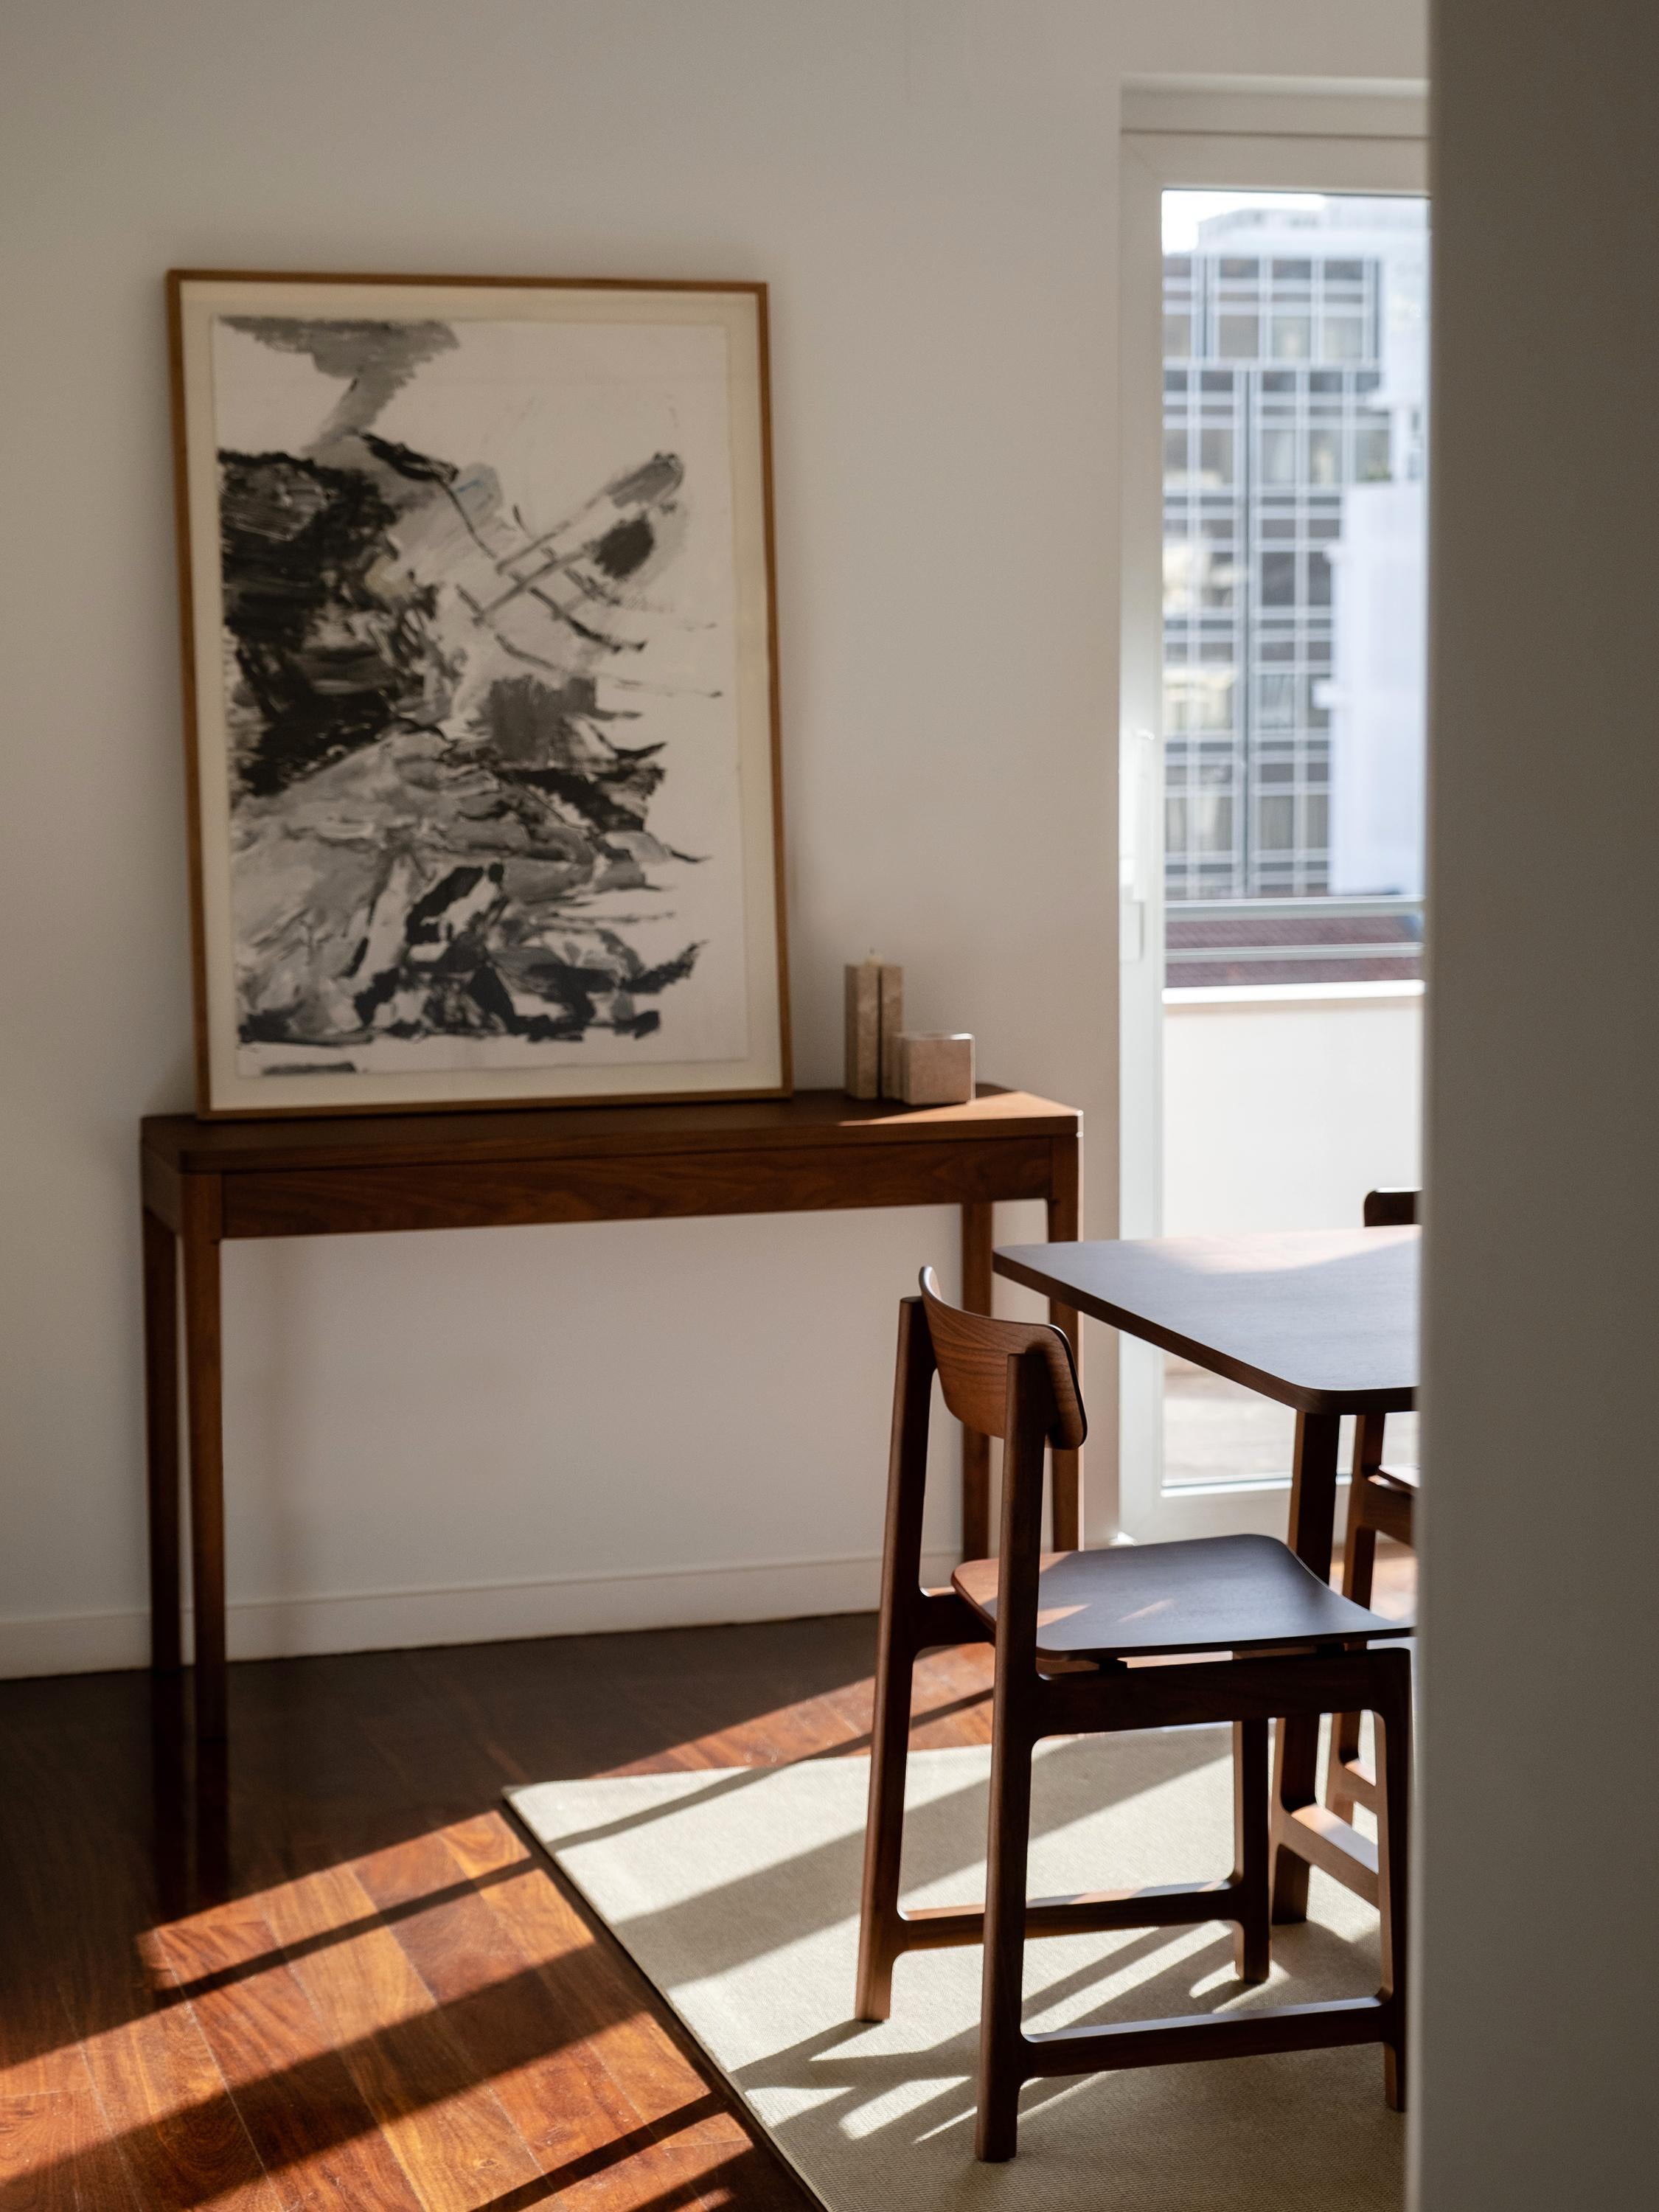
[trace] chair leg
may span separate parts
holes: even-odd
[[[903,1821],[904,1788],[915,1662],[919,1650],[918,1600],[929,1412],[935,1363],[921,1300],[908,1297],[901,1304],[882,1579],[855,2013],[861,2021],[884,2021],[890,2008],[891,1977],[902,1932],[897,1906]]]
[[[1031,1780],[1032,1742],[1023,1729],[1000,1725],[994,1750],[990,1800],[975,2156],[993,2163],[1012,2159],[1017,2148],[1018,2099],[1024,2078],[1021,2063],[1023,1979]]]
[[[876,1679],[869,1796],[863,1875],[855,2016],[865,2022],[885,2021],[890,2013],[893,1966],[900,1948],[899,1896],[906,1778],[915,1653],[900,1620],[890,1619],[881,1638]]]
[[[1267,1979],[1271,1964],[1271,1905],[1269,1882],[1269,1761],[1268,1724],[1264,1718],[1233,1723],[1235,1825],[1234,1880],[1240,1887],[1240,1917],[1235,1927],[1235,1967],[1240,1980],[1261,1984]]]
[[[1346,1767],[1359,1755],[1362,1717],[1357,1711],[1333,1716],[1328,1765],[1326,1802],[1337,1818],[1352,1822],[1356,1802],[1348,1784]],[[1352,1497],[1342,1586],[1344,1594],[1360,1605],[1370,1605],[1372,1587],[1376,1533],[1370,1525],[1355,1525],[1363,1509],[1357,1491]]]
[[[1361,1605],[1370,1606],[1373,1584],[1376,1532],[1365,1514],[1370,1473],[1381,1461],[1384,1424],[1382,1416],[1361,1415],[1357,1423],[1353,1467],[1350,1492],[1341,1589],[1344,1595]],[[1327,1775],[1326,1802],[1334,1815],[1351,1823],[1356,1800],[1348,1787],[1345,1767],[1359,1755],[1361,1717],[1357,1712],[1333,1716]]]
[[[1382,1960],[1381,1994],[1390,2006],[1391,2028],[1384,2041],[1385,2094],[1389,2106],[1398,2112],[1406,2109],[1407,2089],[1407,2016],[1409,1812],[1412,1760],[1411,1664],[1406,1652],[1394,1652],[1382,1656],[1385,1686],[1376,1706],[1378,1791],[1378,1851]]]

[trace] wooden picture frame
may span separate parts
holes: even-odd
[[[191,852],[198,1114],[208,1117],[787,1095],[791,1081],[782,843],[766,286],[761,283],[173,270],[168,284]]]

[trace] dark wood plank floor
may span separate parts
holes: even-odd
[[[864,1617],[244,1665],[233,1669],[232,1750],[199,1765],[189,1752],[178,1683],[130,1674],[0,1685],[0,2197],[5,2212],[521,2212],[556,2203],[593,2212],[800,2207],[805,2197],[684,2043],[631,1961],[582,1912],[498,1805],[504,1783],[845,1754],[867,1747],[874,1623]],[[985,1740],[988,1656],[977,1649],[935,1654],[924,1666],[915,1741],[927,1746]],[[1382,1566],[1378,1603],[1406,1598],[1411,1565],[1402,1553]]]

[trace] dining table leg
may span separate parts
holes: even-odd
[[[1272,1917],[1276,1923],[1299,1922],[1306,1917],[1310,1864],[1285,1838],[1296,1810],[1316,1803],[1319,1717],[1299,1714],[1277,1721],[1273,1805]],[[1332,1564],[1340,1424],[1340,1415],[1298,1413],[1297,1419],[1288,1540],[1291,1551],[1322,1581],[1328,1581]]]

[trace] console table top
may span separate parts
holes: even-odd
[[[887,1100],[856,1100],[840,1090],[803,1091],[787,1098],[550,1108],[206,1120],[186,1115],[147,1116],[141,1125],[144,1153],[180,1175],[254,1174],[291,1170],[468,1163],[843,1146],[941,1139],[1075,1136],[1083,1121],[1079,1110],[1025,1092],[982,1084],[972,1103],[915,1109]]]

